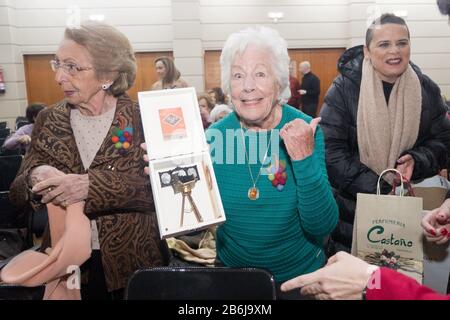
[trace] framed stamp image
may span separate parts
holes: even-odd
[[[207,144],[202,123],[196,95],[194,87],[187,88],[141,92],[138,93],[139,104],[144,131],[145,139],[149,147],[148,152],[149,160],[158,159],[185,154],[196,153],[208,150]]]
[[[160,234],[162,239],[184,234],[203,229],[222,223],[226,220],[224,211],[202,123],[196,95],[194,87],[178,89],[143,92],[138,93],[141,115],[148,152],[149,160],[150,178]]]

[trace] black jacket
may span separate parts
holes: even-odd
[[[349,49],[343,53],[338,62],[338,68],[341,74],[336,78],[327,93],[320,115],[322,119],[320,125],[324,132],[326,145],[326,160],[329,179],[334,191],[340,214],[340,221],[331,236],[329,254],[342,250],[350,251],[357,193],[375,193],[378,176],[376,173],[360,162],[356,127],[363,58],[363,46],[358,46]],[[417,141],[412,149],[404,151],[402,155],[409,154],[414,158],[415,164],[412,180],[421,179],[436,175],[440,169],[445,167],[450,148],[450,122],[446,117],[446,110],[439,88],[430,78],[423,74],[418,67],[410,63],[420,80],[422,89],[422,111]],[[382,193],[388,193],[391,188],[387,183],[383,182]]]
[[[313,105],[317,108],[320,92],[320,81],[318,77],[311,72],[309,72],[303,76],[301,86],[300,84],[300,89],[307,90],[306,94],[301,96],[301,100],[303,105]]]

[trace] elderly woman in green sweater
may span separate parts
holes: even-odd
[[[221,56],[222,86],[225,93],[230,95],[235,111],[210,127],[206,132],[221,197],[226,216],[226,222],[218,227],[216,243],[217,253],[217,264],[232,267],[257,267],[266,269],[273,274],[278,284],[294,277],[317,270],[325,264],[323,245],[324,240],[337,224],[338,210],[328,180],[325,163],[324,139],[322,131],[318,125],[320,118],[313,119],[300,111],[282,102],[290,98],[289,79],[289,59],[286,42],[275,30],[264,27],[246,29],[230,35],[225,44]],[[282,292],[277,285],[278,299],[300,299],[300,291]]]
[[[324,140],[322,131],[318,125],[320,118],[313,119],[295,108],[282,103],[290,98],[289,79],[289,59],[286,42],[275,30],[265,27],[257,27],[243,30],[230,35],[221,53],[222,87],[225,93],[230,95],[235,111],[210,127],[206,133],[214,165],[214,169],[227,219],[225,223],[218,227],[216,243],[217,257],[221,264],[232,267],[256,267],[265,268],[273,274],[277,283],[322,267],[325,262],[323,241],[336,225],[338,218],[338,210],[329,185],[325,163]],[[300,298],[284,293],[280,298]]]

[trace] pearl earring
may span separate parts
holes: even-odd
[[[102,87],[103,90],[107,90],[109,87],[109,85],[105,84],[103,84]]]

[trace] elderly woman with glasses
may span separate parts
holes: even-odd
[[[82,289],[82,298],[94,298],[98,299],[119,297],[129,278],[137,268],[165,265],[167,249],[159,236],[149,180],[144,174],[144,165],[141,161],[143,150],[138,146],[144,141],[138,105],[127,96],[126,92],[134,83],[136,72],[136,60],[130,43],[124,35],[111,26],[96,22],[87,22],[78,28],[66,29],[64,38],[50,64],[55,73],[55,79],[64,93],[65,99],[40,113],[35,124],[31,146],[23,161],[22,167],[11,187],[11,197],[15,205],[25,207],[30,201],[34,208],[50,203],[64,208],[78,202],[85,202],[84,213],[91,221],[92,249],[91,259],[81,266],[82,272],[88,270],[87,283]],[[43,250],[49,244],[44,240]]]

